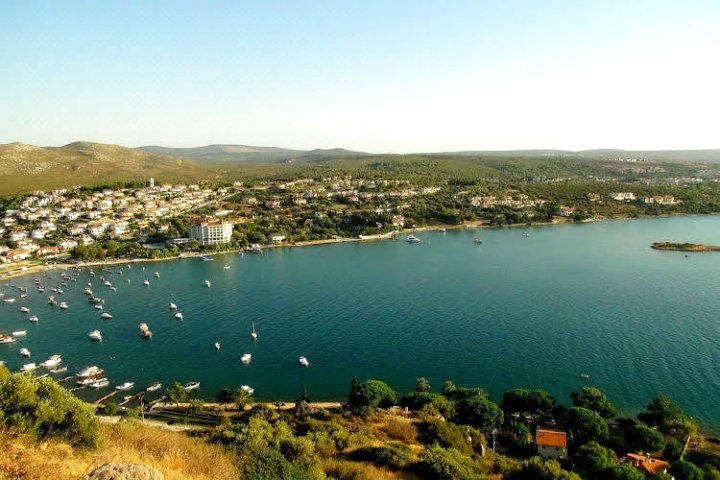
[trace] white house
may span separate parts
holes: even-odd
[[[544,458],[567,458],[567,436],[564,431],[560,431],[537,428],[535,436],[535,442],[538,455]]]

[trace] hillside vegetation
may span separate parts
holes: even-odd
[[[218,172],[202,167],[189,160],[137,150],[120,146],[83,142],[76,142],[62,147],[40,147],[19,143],[0,145],[0,195],[7,195],[39,189],[51,189],[76,185],[87,185],[121,183],[145,180],[149,177],[161,177],[166,181],[195,181],[204,179],[213,180],[219,179]]]

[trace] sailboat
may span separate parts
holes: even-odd
[[[256,333],[254,322],[252,324],[252,328],[251,337],[253,340],[257,340],[258,336],[257,331]]]
[[[218,350],[218,352],[221,348],[221,346],[219,342],[215,342],[214,347],[215,345],[216,350]]]

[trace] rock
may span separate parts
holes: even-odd
[[[153,468],[144,465],[132,464],[117,464],[107,463],[97,468],[85,477],[84,480],[164,480],[164,475]]]

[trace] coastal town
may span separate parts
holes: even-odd
[[[261,181],[247,185],[239,181],[222,185],[200,184],[156,184],[151,177],[144,186],[90,189],[75,187],[49,191],[37,191],[18,197],[0,213],[0,263],[9,266],[30,260],[50,260],[72,256],[81,260],[91,260],[82,248],[108,241],[133,243],[134,249],[123,256],[154,258],[164,249],[164,256],[180,254],[184,252],[223,248],[241,248],[256,249],[271,245],[346,238],[369,239],[387,236],[407,228],[425,227],[432,224],[453,226],[475,221],[471,225],[507,223],[510,214],[525,222],[551,222],[594,219],[582,205],[625,204],[648,206],[676,207],[683,202],[672,195],[640,195],[630,191],[613,191],[604,195],[588,192],[577,204],[557,204],[550,199],[534,197],[515,189],[505,189],[503,194],[431,185],[414,185],[408,180],[372,180],[347,176],[304,178],[283,182]],[[435,202],[441,205],[425,212],[424,205]],[[454,204],[454,212],[443,206],[443,202]]]

